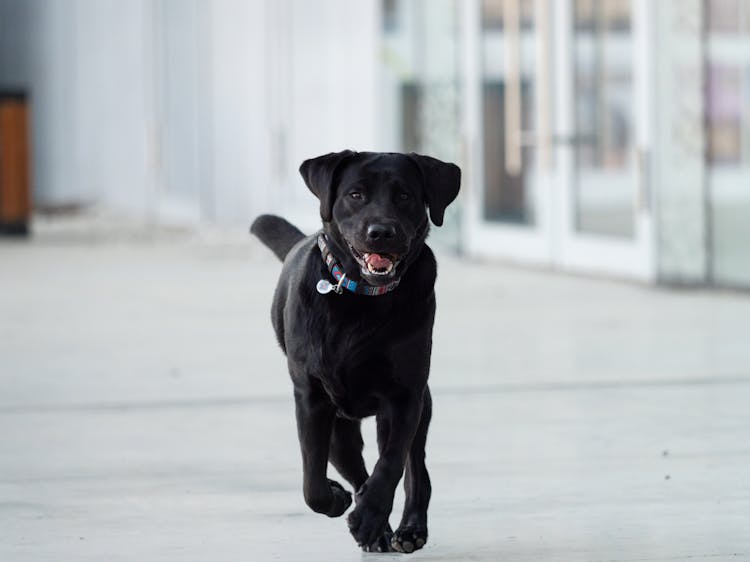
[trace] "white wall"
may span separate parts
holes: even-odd
[[[101,201],[142,214],[148,211],[153,185],[153,175],[148,163],[152,162],[153,144],[150,133],[154,126],[151,104],[152,77],[144,44],[147,26],[146,1],[119,2],[112,0],[32,0],[3,0],[3,17],[0,21],[0,36],[7,37],[19,26],[18,17],[22,20],[23,35],[15,40],[19,53],[15,60],[20,62],[10,74],[0,67],[0,83],[7,80],[9,75],[30,90],[32,129],[34,197],[38,204]]]
[[[119,208],[145,214],[153,212],[157,150],[157,118],[154,105],[154,80],[151,35],[151,2],[147,0],[120,2],[116,0],[77,0],[73,3],[66,2],[67,10],[74,6],[73,35],[70,74],[66,73],[59,78],[71,92],[70,130],[74,147],[74,167],[71,178],[90,199],[104,201]],[[61,4],[54,0],[49,4]]]
[[[41,203],[96,202],[155,219],[207,219],[227,223],[245,223],[255,214],[269,210],[290,214],[314,226],[317,206],[296,172],[303,158],[349,147],[363,150],[377,148],[378,0],[216,0],[209,3],[196,0],[0,0],[0,14],[11,14],[0,22],[0,45],[10,42],[8,31],[19,24],[21,7],[27,7],[30,31],[24,45],[28,58],[14,66],[27,76],[32,91],[35,197]],[[0,84],[11,66],[0,59]]]
[[[39,0],[30,5],[29,32],[26,47],[29,51],[28,81],[31,95],[32,146],[34,199],[45,204],[85,199],[87,195],[83,187],[73,177],[76,131],[73,99],[76,70],[73,45],[75,36],[72,25],[72,10],[55,0]],[[3,22],[3,26],[12,25],[12,22]]]
[[[252,4],[241,0],[221,0],[212,4],[212,60],[213,169],[216,218],[224,222],[247,221],[249,216],[262,211],[282,212],[310,230],[318,224],[317,207],[296,170],[304,159],[331,151],[352,147],[363,150],[376,148],[378,41],[378,23],[377,0],[350,2],[346,0],[269,0]]]
[[[293,207],[292,213],[297,221],[305,220],[311,195],[302,187],[297,170],[303,159],[348,148],[362,151],[378,149],[378,96],[381,90],[377,80],[379,69],[379,1],[322,0],[318,2],[294,0],[289,3],[291,10],[285,26],[290,46],[285,64],[286,73],[277,84],[277,92],[291,86],[284,96],[285,107],[278,108],[286,114],[281,183],[285,197]]]
[[[274,184],[270,121],[268,113],[269,91],[266,66],[269,53],[268,39],[279,31],[267,27],[267,12],[270,2],[247,3],[240,0],[221,0],[212,4],[212,51],[210,58],[212,68],[210,98],[212,118],[213,194],[214,217],[219,221],[247,222],[249,216],[269,207]]]

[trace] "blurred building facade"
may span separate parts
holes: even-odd
[[[261,211],[281,212],[307,228],[316,227],[316,209],[295,170],[304,158],[338,149],[419,151],[462,164],[465,188],[445,227],[433,235],[471,255],[646,281],[750,287],[750,0],[213,0],[0,0],[0,85],[30,89],[34,119],[35,198],[40,203],[101,202],[160,220],[203,220],[242,224]]]
[[[309,199],[296,177],[296,166],[305,157],[345,145],[374,146],[377,20],[375,2],[256,0],[0,0],[0,84],[24,87],[31,91],[35,165],[35,199],[38,204],[101,203],[162,221],[203,220],[243,224],[262,209],[309,211]],[[356,64],[358,70],[343,78]]]

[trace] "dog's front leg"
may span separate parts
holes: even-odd
[[[321,385],[316,379],[309,379],[303,384],[295,384],[295,401],[297,425],[303,463],[303,489],[305,501],[313,511],[332,517],[337,517],[343,514],[352,502],[351,493],[345,490],[338,482],[328,479],[326,473],[335,409]]]
[[[387,436],[382,443],[380,456],[369,478],[356,493],[356,508],[349,516],[348,521],[350,532],[360,546],[373,544],[385,531],[392,507],[395,490],[403,474],[407,456],[421,416],[422,402],[410,396],[387,402],[383,410],[378,413],[378,424],[388,427]]]

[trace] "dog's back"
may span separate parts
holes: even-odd
[[[268,247],[269,247],[282,262],[293,246],[305,237],[303,233],[293,225],[284,219],[274,215],[267,214],[257,217],[251,226],[250,231],[257,237]]]

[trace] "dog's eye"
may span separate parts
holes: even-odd
[[[409,200],[410,198],[409,194],[405,192],[400,192],[398,195],[399,200],[404,201]]]
[[[349,197],[353,199],[359,200],[363,198],[362,194],[359,192],[353,191],[348,194]]]

